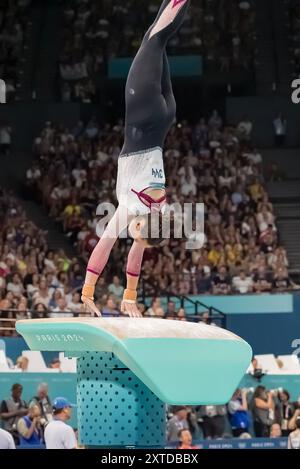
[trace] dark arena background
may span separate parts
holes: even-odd
[[[102,203],[117,205],[116,191],[118,160],[124,141],[126,78],[144,35],[156,17],[162,0],[0,0],[0,448],[32,449],[63,448],[54,438],[61,431],[67,449],[128,449],[128,454],[138,454],[138,449],[198,449],[242,449],[300,449],[300,105],[298,97],[300,85],[300,0],[192,0],[182,25],[166,44],[178,114],[166,137],[163,148],[167,204],[204,204],[204,241],[198,249],[186,249],[187,237],[166,239],[157,247],[145,249],[136,300],[128,297],[126,260],[132,245],[131,236],[117,240],[110,255],[104,250],[99,262],[108,257],[94,290],[94,307],[103,315],[99,319],[80,301],[89,259],[99,240],[99,223],[107,213],[98,209]],[[170,16],[186,2],[170,0]],[[144,318],[128,317],[130,305]],[[142,85],[146,77],[142,70],[137,82]],[[152,170],[152,175],[161,177],[161,170]]]

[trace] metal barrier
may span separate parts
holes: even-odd
[[[33,310],[20,311],[15,309],[0,311],[0,336],[18,335],[15,328],[16,321],[30,319],[40,319],[47,318],[53,311],[47,311],[41,314]],[[204,321],[209,324],[218,319],[222,328],[226,327],[226,315],[213,308],[212,308],[196,300],[196,302],[185,296],[173,295],[167,295],[168,299],[176,297],[180,299],[182,307],[184,308],[185,302],[189,302],[195,306],[195,314],[186,316],[186,321],[197,322]],[[84,311],[79,312],[72,312],[73,317],[94,317],[91,313]],[[199,310],[199,306],[206,308],[208,313],[208,317],[204,319]],[[115,317],[124,316],[119,310],[118,314],[112,315],[104,314],[103,317]],[[70,315],[70,311],[60,312],[62,318],[63,316]],[[154,318],[166,319],[166,315],[158,315]],[[145,313],[144,313],[143,317],[153,317]],[[180,320],[174,316],[174,320]]]

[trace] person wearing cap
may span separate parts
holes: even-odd
[[[77,442],[74,431],[72,427],[66,423],[71,417],[71,410],[74,405],[69,402],[66,398],[62,397],[57,397],[53,402],[53,419],[47,426],[45,430],[44,439],[45,439],[46,449],[77,449]]]

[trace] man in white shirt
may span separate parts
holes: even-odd
[[[45,439],[46,449],[77,449],[77,442],[74,431],[72,427],[66,423],[71,417],[71,408],[75,406],[69,402],[65,397],[59,397],[54,400],[53,405],[53,419],[47,426],[45,430],[44,439]]]
[[[233,280],[233,286],[236,291],[241,294],[251,293],[253,290],[253,281],[251,277],[247,277],[245,271],[241,270],[239,276],[234,277]]]
[[[12,435],[8,432],[0,428],[0,450],[7,449],[16,449],[14,441]]]

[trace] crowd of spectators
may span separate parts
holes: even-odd
[[[300,448],[299,430],[300,426],[300,398],[295,402],[291,401],[289,392],[284,389],[269,390],[265,386],[259,385],[255,388],[249,388],[237,389],[227,405],[214,405],[193,407],[183,406],[176,406],[171,409],[170,418],[167,425],[167,436],[169,442],[176,442],[184,436],[184,439],[192,441],[203,438],[208,439],[214,439],[238,437],[243,439],[257,437],[270,438],[289,437],[289,447]],[[190,435],[182,435],[186,430]]]
[[[53,418],[52,411],[53,411],[47,383],[39,383],[36,394],[27,403],[22,397],[23,387],[18,382],[12,385],[11,396],[5,396],[6,398],[1,401],[0,408],[0,412],[2,428],[12,435],[15,445],[40,445],[44,443],[44,430],[46,426]]]
[[[170,131],[165,146],[165,167],[167,178],[167,194],[169,203],[201,202],[205,204],[205,243],[202,249],[187,250],[185,239],[169,239],[161,248],[146,251],[142,268],[141,287],[146,296],[157,296],[176,292],[182,295],[193,294],[234,294],[280,292],[295,288],[288,272],[288,261],[285,249],[280,243],[273,207],[265,188],[261,154],[251,144],[252,123],[245,115],[236,126],[224,124],[218,112],[214,111],[207,119],[202,118],[195,126],[185,121],[177,123]],[[101,125],[92,117],[88,123],[78,122],[72,130],[49,122],[34,143],[34,162],[27,174],[27,186],[33,193],[37,193],[52,217],[61,222],[64,231],[86,263],[98,239],[96,229],[99,219],[95,211],[100,202],[110,202],[116,205],[115,192],[118,156],[123,142],[123,123]],[[119,240],[97,288],[99,299],[113,281],[120,282],[124,288],[124,261],[130,248],[131,240]],[[117,273],[119,280],[112,280]]]
[[[131,57],[138,51],[143,35],[155,18],[162,0],[117,0],[113,2],[109,0],[67,0],[64,12],[64,44],[60,57],[59,64],[61,97],[63,101],[92,102],[95,98],[100,75],[106,73],[109,60],[115,57]],[[220,71],[228,71],[232,69],[253,69],[255,62],[256,38],[255,33],[255,9],[253,0],[200,0],[192,3],[186,20],[179,32],[169,43],[168,52],[173,55],[196,54],[202,55],[207,67]]]
[[[0,405],[0,415],[2,426],[0,434],[0,449],[14,449],[18,446],[22,448],[32,449],[36,448],[41,449],[45,448],[50,449],[78,449],[77,441],[78,437],[75,430],[65,422],[71,419],[72,415],[71,409],[73,406],[66,398],[62,397],[55,398],[52,403],[49,393],[47,383],[39,383],[36,394],[27,402],[22,398],[23,386],[18,383],[14,383],[11,389],[11,396],[3,400]]]
[[[24,55],[24,51],[26,32],[28,25],[28,13],[31,0],[0,0],[0,78],[5,81],[6,87],[6,97],[8,101],[12,100],[15,98],[19,84],[19,73],[22,66],[22,62]]]
[[[32,221],[28,219],[19,200],[10,192],[0,189],[0,217],[1,221],[0,236],[0,305],[1,317],[9,320],[44,317],[48,309],[55,315],[56,310],[61,311],[66,305],[70,311],[77,311],[82,309],[80,302],[80,296],[77,292],[82,285],[83,279],[77,259],[69,260],[63,250],[55,251],[48,248],[47,239],[47,233],[39,229]],[[15,334],[13,321],[4,322],[0,323],[0,335],[10,335]]]
[[[237,389],[227,405],[216,405],[191,407],[187,406],[168,406],[166,439],[168,444],[177,444],[180,449],[188,449],[200,439],[244,438],[273,438],[288,437],[289,447],[300,448],[299,430],[300,424],[300,398],[296,401],[291,400],[289,392],[284,389],[270,390],[260,384],[256,388],[249,388]],[[36,394],[27,402],[22,398],[23,386],[16,382],[12,387],[10,396],[1,396],[0,415],[3,429],[12,435],[15,445],[30,446],[39,446],[44,444],[45,429],[53,419],[53,403],[49,394],[47,383],[39,383]]]

